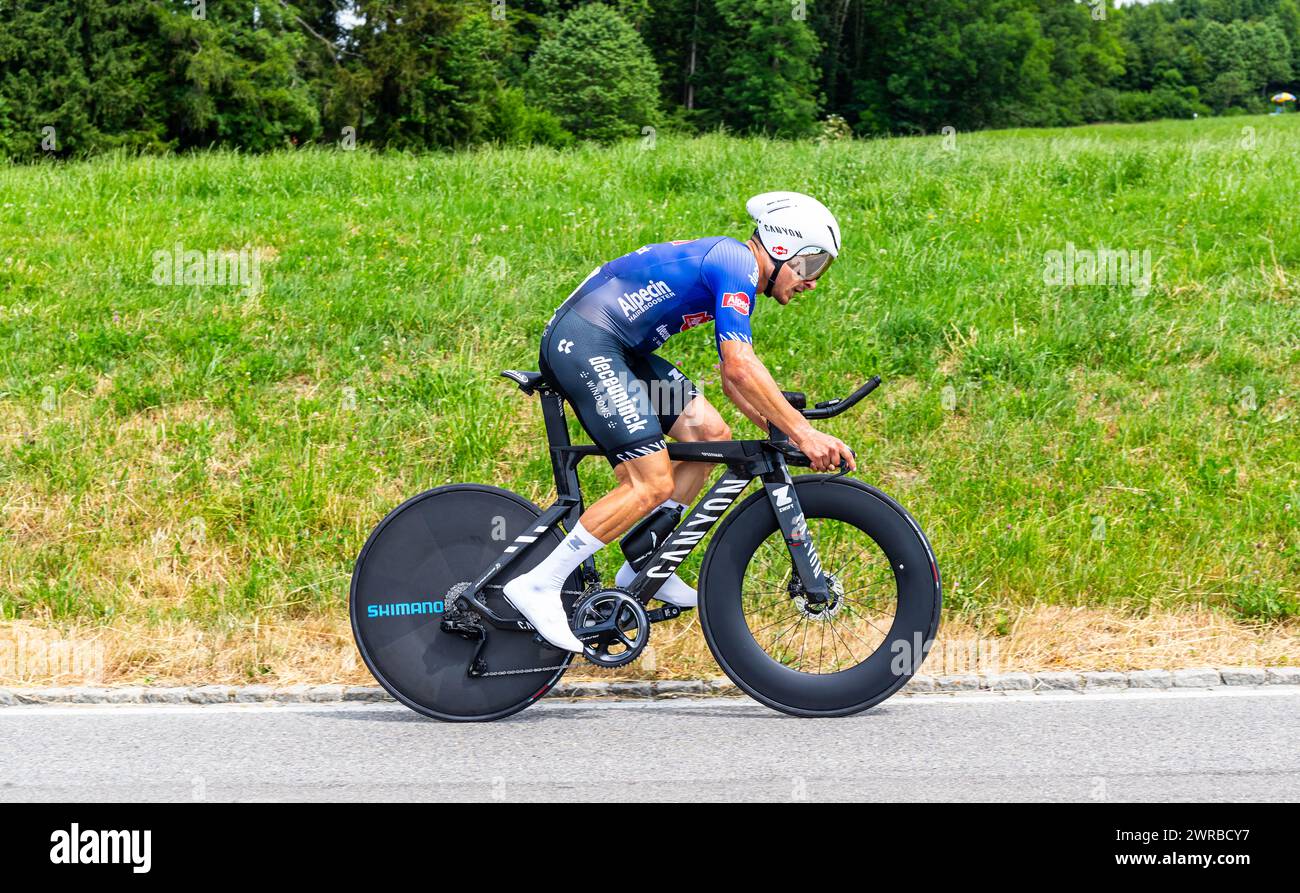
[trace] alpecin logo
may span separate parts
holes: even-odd
[[[400,602],[381,604],[372,604],[367,607],[367,616],[372,619],[376,618],[414,616],[429,614],[442,614],[446,608],[442,599],[411,602]]]
[[[675,293],[666,282],[660,280],[651,282],[644,288],[634,291],[624,293],[619,299],[620,307],[629,321],[634,320],[647,309],[661,301],[675,297]]]
[[[743,292],[737,292],[733,293],[724,293],[722,300],[722,307],[733,309],[743,315],[749,315],[750,311],[750,303],[748,295]]]
[[[148,873],[151,867],[151,830],[81,830],[77,823],[72,823],[69,830],[56,830],[50,836],[51,843],[50,860],[52,864],[131,864],[133,873],[139,874]]]

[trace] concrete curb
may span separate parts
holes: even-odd
[[[944,676],[915,675],[901,690],[902,695],[980,691],[1067,691],[1084,692],[1141,689],[1207,688],[1225,686],[1300,685],[1300,666],[1205,668],[1119,672],[1066,671]],[[0,706],[51,704],[167,704],[384,702],[394,700],[378,686],[349,686],[329,684],[273,687],[265,685],[236,686],[216,685],[170,687],[139,686],[93,687],[0,688]],[[561,681],[546,697],[571,698],[658,699],[742,694],[727,678],[700,680],[627,681]]]

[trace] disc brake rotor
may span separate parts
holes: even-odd
[[[825,576],[829,596],[828,601],[821,603],[811,601],[806,594],[796,590],[792,596],[792,600],[797,610],[806,618],[816,621],[826,621],[837,615],[845,604],[843,583],[835,575],[827,574]]]

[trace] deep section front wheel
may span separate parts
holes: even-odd
[[[746,499],[726,518],[713,538],[701,569],[700,621],[706,640],[720,666],[741,689],[768,706],[798,716],[843,716],[862,711],[892,695],[915,673],[934,639],[940,618],[941,586],[936,562],[922,531],[900,505],[876,489],[849,478],[802,475],[794,477],[797,496],[828,583],[829,599],[820,602],[804,594],[767,494],[761,491]]]
[[[498,630],[457,604],[457,596],[492,565],[518,536],[527,534],[541,512],[535,504],[505,489],[475,484],[456,484],[425,491],[397,507],[375,528],[361,552],[353,572],[350,602],[351,627],[361,656],[378,682],[399,701],[427,716],[450,721],[494,720],[513,714],[537,700],[556,683],[572,659],[571,653],[537,641],[532,631]],[[563,537],[554,527],[524,552],[503,578],[531,570]],[[486,606],[501,617],[518,617],[501,592],[502,579],[479,596]],[[468,669],[477,656],[488,675],[471,676]],[[570,594],[580,587],[576,574],[565,583]],[[461,633],[445,631],[444,620],[454,620]],[[485,642],[462,633],[483,628]],[[573,595],[564,595],[566,611],[571,607]]]

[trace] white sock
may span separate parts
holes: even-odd
[[[561,543],[540,563],[525,575],[534,586],[561,591],[567,579],[585,560],[593,555],[605,545],[587,531],[579,521]]]
[[[687,584],[674,573],[667,579],[656,593],[654,597],[680,607],[697,607],[698,597],[696,590]],[[637,573],[626,560],[617,573],[614,584],[619,587],[627,587],[635,578]]]

